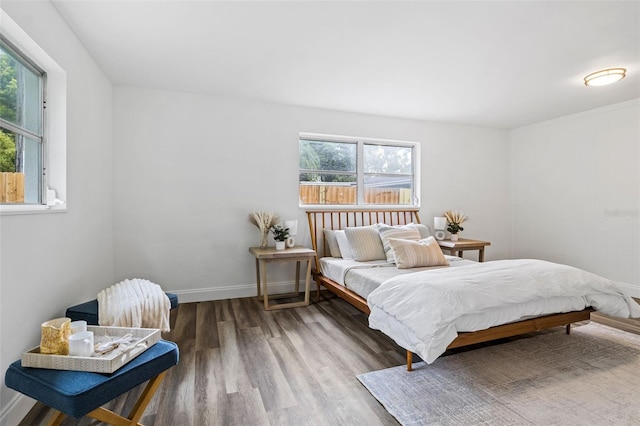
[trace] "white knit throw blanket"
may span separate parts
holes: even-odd
[[[170,330],[169,320],[170,310],[170,300],[159,285],[143,279],[133,279],[120,282],[100,292],[97,297],[99,324],[103,326],[111,326],[145,328],[156,328],[166,332]]]

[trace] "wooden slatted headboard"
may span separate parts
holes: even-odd
[[[373,225],[371,224],[382,223],[389,225],[402,225],[410,223],[420,223],[418,212],[420,210],[413,208],[405,209],[387,209],[371,210],[355,209],[333,210],[311,210],[306,212],[307,214],[312,245],[317,254],[316,261],[315,270],[319,272],[318,258],[329,255],[329,249],[324,237],[324,229],[339,230],[348,227]]]

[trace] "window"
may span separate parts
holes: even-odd
[[[66,168],[67,88],[67,79],[65,70],[23,30],[12,19],[4,10],[0,9],[0,94],[0,215],[24,214],[66,211],[66,195],[67,172]]]
[[[44,181],[43,157],[44,149],[44,137],[43,133],[45,74],[1,37],[0,40],[0,202],[4,204],[42,204]]]
[[[301,134],[299,140],[299,193],[300,205],[405,205],[418,206],[418,196],[417,143],[308,134]]]

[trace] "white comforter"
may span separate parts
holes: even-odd
[[[380,330],[395,340],[400,346],[417,354],[427,363],[431,363],[445,351],[447,347],[457,336],[458,332],[479,330],[516,321],[529,317],[580,310],[590,306],[605,314],[618,317],[640,317],[640,306],[620,289],[616,283],[591,273],[572,267],[539,260],[502,260],[414,273],[389,279],[369,295],[367,302],[371,310],[369,327]]]

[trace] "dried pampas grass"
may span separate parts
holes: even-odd
[[[248,218],[249,222],[256,226],[260,230],[261,234],[261,247],[266,247],[268,244],[268,238],[269,230],[279,221],[279,217],[272,212],[260,211],[249,213]]]
[[[468,217],[464,212],[460,211],[448,211],[444,213],[444,214],[447,219],[448,222],[451,223],[459,225],[465,222],[468,218]]]

